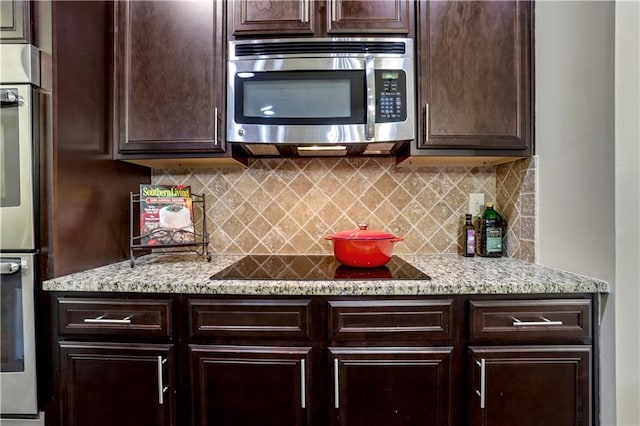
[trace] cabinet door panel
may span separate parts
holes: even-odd
[[[388,33],[409,34],[412,28],[411,24],[413,1],[407,0],[378,0],[374,1],[362,0],[327,0],[327,33],[331,34],[348,33]]]
[[[210,346],[190,345],[194,415],[194,425],[226,426],[249,425],[274,426],[299,426],[307,424],[307,414],[311,401],[309,390],[310,367],[309,362],[311,348],[285,347],[227,346]]]
[[[30,1],[26,0],[4,0],[0,2],[0,42],[5,43],[29,43],[31,40],[31,24]]]
[[[470,425],[495,426],[535,426],[544,425],[565,426],[590,425],[591,383],[590,379],[591,357],[591,348],[587,346],[519,346],[470,348],[470,369],[473,382],[469,393],[470,407]]]
[[[454,350],[450,347],[436,348],[414,347],[416,348],[330,348],[330,363],[333,367],[333,405],[336,412],[334,420],[336,425],[346,426],[401,425],[412,426],[442,426],[451,424],[452,355]]]
[[[222,40],[222,1],[128,1],[115,3],[118,28],[116,35],[116,63],[117,67],[116,94],[119,146],[121,152],[222,151],[222,125],[224,50]]]
[[[433,1],[419,3],[420,24],[419,37],[419,72],[421,108],[418,145],[422,148],[458,148],[507,149],[522,150],[522,155],[527,155],[530,144],[531,85],[530,80],[530,3],[525,1],[476,2],[466,1]]]
[[[172,395],[174,391],[173,380],[173,351],[171,345],[151,345],[60,342],[61,407],[63,424],[67,426],[144,426],[173,425],[174,401]]]
[[[235,0],[229,3],[229,22],[230,34],[235,36],[290,34],[312,35],[314,31],[314,21],[313,10],[314,0],[285,0],[267,1],[245,0]]]

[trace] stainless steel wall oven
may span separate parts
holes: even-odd
[[[36,376],[35,321],[34,293],[37,280],[38,246],[37,229],[37,217],[38,149],[36,141],[37,107],[37,87],[39,83],[39,51],[29,44],[2,44],[0,48],[1,65],[0,70],[0,119],[0,323],[0,425],[44,424],[38,410]]]

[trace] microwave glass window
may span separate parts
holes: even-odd
[[[20,205],[20,172],[19,167],[20,163],[19,146],[19,112],[17,103],[7,105],[3,103],[0,112],[1,119],[0,130],[0,206],[5,207],[14,207]]]
[[[243,115],[249,117],[300,118],[318,118],[351,117],[350,80],[346,79],[337,79],[335,80],[294,80],[250,81],[245,84]]]
[[[235,123],[243,124],[298,125],[335,124],[361,124],[365,122],[365,89],[366,85],[364,70],[330,71],[305,71],[278,71],[239,73],[235,75],[234,106]]]

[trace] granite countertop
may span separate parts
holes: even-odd
[[[209,277],[236,262],[244,256],[214,255],[211,262],[207,262],[204,257],[191,254],[153,254],[138,258],[134,268],[126,261],[44,281],[43,286],[44,291],[75,291],[163,293],[216,294],[245,295],[415,295],[470,294],[532,294],[555,293],[608,293],[608,283],[599,280],[510,258],[467,258],[454,254],[430,255],[403,255],[399,256],[430,276],[432,280],[325,280],[321,281],[299,280],[231,280],[211,281]]]

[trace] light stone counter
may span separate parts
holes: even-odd
[[[210,276],[239,260],[242,256],[214,256],[211,262],[193,254],[175,255],[145,255],[137,259],[134,268],[126,261],[48,280],[43,283],[43,289],[47,291],[170,293],[250,295],[401,295],[490,294],[595,293],[607,293],[609,288],[606,282],[509,258],[466,258],[455,254],[437,255],[401,255],[402,258],[429,275],[431,280],[327,280],[321,281],[295,280],[235,280],[211,281]]]

